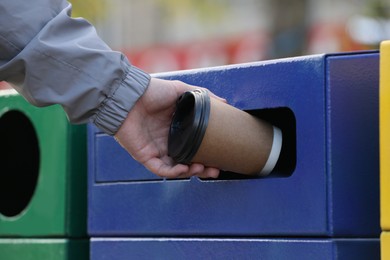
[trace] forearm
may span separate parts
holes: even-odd
[[[10,2],[5,0],[0,3],[1,23],[0,34],[0,80],[5,80],[11,83],[31,103],[38,106],[44,106],[52,104],[61,104],[72,123],[82,123],[89,120],[109,134],[114,134],[126,117],[129,111],[138,99],[144,92],[149,83],[150,76],[135,67],[131,66],[123,54],[111,50],[98,36],[93,26],[83,19],[74,19],[70,18],[71,7],[64,1],[39,0],[28,6],[27,2],[14,0]],[[44,6],[39,13],[30,10],[40,6]]]

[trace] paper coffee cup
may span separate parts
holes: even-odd
[[[242,174],[266,176],[272,171],[278,160],[282,145],[282,135],[281,130],[265,121],[255,117],[245,112],[214,98],[210,98],[207,91],[199,89],[186,92],[178,99],[175,113],[171,124],[168,141],[168,153],[176,162],[181,163],[188,164],[196,162],[204,165]]]

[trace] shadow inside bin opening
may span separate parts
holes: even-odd
[[[12,110],[0,116],[0,194],[0,214],[9,217],[17,216],[27,207],[33,196],[37,183],[39,173],[40,159],[40,153],[38,139],[34,128],[28,117],[19,111]]]
[[[282,149],[278,161],[273,171],[266,177],[261,177],[244,175],[231,172],[221,171],[220,175],[217,180],[235,180],[259,178],[274,178],[287,177],[291,176],[295,169],[296,165],[296,121],[295,116],[292,110],[286,107],[281,107],[277,108],[272,108],[253,110],[247,110],[245,111],[256,117],[264,120],[269,122],[282,130],[283,138]],[[202,179],[203,181],[212,180],[216,180],[214,179]]]

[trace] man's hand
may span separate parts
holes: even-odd
[[[117,140],[132,156],[136,160],[141,163],[149,170],[159,176],[169,178],[187,178],[195,175],[204,178],[217,178],[219,174],[219,169],[207,167],[197,163],[189,165],[177,164],[168,156],[168,137],[170,125],[178,97],[186,91],[193,90],[197,88],[179,81],[170,81],[152,78],[150,83],[144,95],[138,100],[133,108],[130,112],[115,136]]]

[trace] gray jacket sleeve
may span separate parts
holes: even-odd
[[[111,50],[98,36],[93,26],[83,19],[70,18],[71,5],[61,0],[36,0],[32,1],[18,0],[0,0],[0,80],[8,82],[31,103],[37,106],[45,106],[53,104],[61,104],[72,123],[82,123],[90,121],[109,134],[115,134],[131,108],[146,89],[150,80],[150,76],[136,67],[132,66],[122,53]]]

